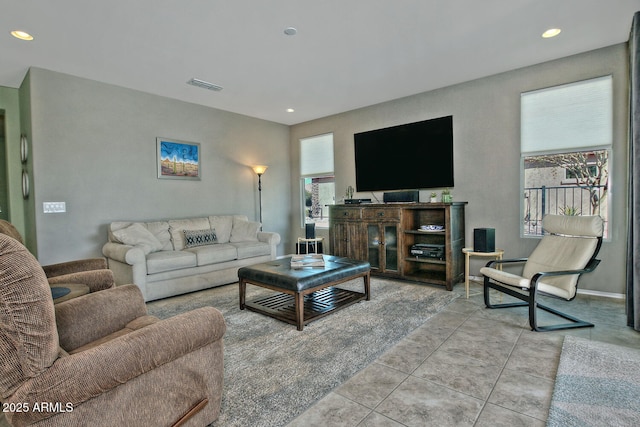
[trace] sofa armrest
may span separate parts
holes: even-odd
[[[102,251],[104,256],[130,265],[139,264],[143,264],[147,261],[143,250],[140,248],[128,245],[111,242],[108,242],[103,246]]]
[[[91,292],[94,292],[111,288],[115,286],[115,279],[112,271],[107,269],[101,269],[99,270],[83,271],[67,274],[52,277],[48,279],[50,285],[54,285],[71,283],[84,284],[88,286]]]
[[[269,232],[259,231],[257,234],[258,241],[262,242],[267,243],[271,245],[276,245],[280,243],[280,239],[281,239],[279,234],[275,232]]]
[[[55,264],[47,265],[42,267],[47,277],[49,278],[72,273],[95,270],[107,269],[107,261],[103,258],[91,258],[89,259],[77,260]]]
[[[146,306],[140,289],[135,285],[123,285],[99,292],[92,293],[57,304],[55,310],[60,346],[68,352],[124,328],[129,322],[147,314]]]
[[[11,397],[12,402],[71,402],[75,407],[88,400],[98,396],[156,368],[223,338],[226,328],[222,314],[213,307],[204,307],[172,317],[115,339],[86,351],[57,359],[51,367],[26,383]],[[29,412],[12,414],[22,424],[31,424],[55,414],[44,412]]]

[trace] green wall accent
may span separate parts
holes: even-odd
[[[22,196],[22,164],[20,156],[20,138],[21,132],[20,113],[19,90],[14,88],[0,87],[0,110],[4,113],[5,125],[5,137],[3,142],[0,146],[2,153],[0,157],[0,196],[2,212],[0,217],[9,221],[25,236],[25,203]]]

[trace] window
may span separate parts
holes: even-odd
[[[328,210],[327,205],[335,204],[335,188],[333,142],[333,133],[300,139],[300,149],[302,208],[303,227],[305,223],[315,222],[317,228],[328,228]]]
[[[612,76],[596,78],[521,94],[521,146],[523,194],[523,236],[542,235],[541,220],[545,214],[581,215],[601,215],[605,222],[605,237],[608,237],[609,200],[610,155],[612,144]]]

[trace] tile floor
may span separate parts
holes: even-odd
[[[545,426],[564,335],[570,334],[586,338],[640,349],[640,333],[627,327],[623,300],[580,295],[571,303],[548,300],[548,304],[595,324],[595,328],[547,332],[532,332],[528,327],[527,308],[485,309],[481,285],[472,284],[469,299],[461,297],[408,336],[366,368],[318,402],[290,423],[288,427],[317,426],[347,427],[396,426]],[[465,285],[459,284],[453,289],[463,295]],[[554,320],[548,315],[542,317],[540,322]]]
[[[640,349],[640,333],[627,327],[623,300],[579,295],[574,302],[549,304],[596,324],[596,328],[540,333],[530,331],[525,308],[490,310],[484,307],[481,286],[472,283],[470,298],[461,297],[408,336],[370,365],[291,422],[288,427],[329,426],[333,427],[472,426],[545,426],[564,334],[572,334],[581,337]],[[454,290],[463,295],[465,286],[459,283]],[[0,415],[0,427],[9,426]]]

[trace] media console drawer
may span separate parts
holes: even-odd
[[[333,208],[331,214],[337,219],[361,219],[361,208],[357,207],[351,208],[342,207],[340,208]]]
[[[362,219],[367,220],[400,220],[400,208],[368,208],[362,210]]]

